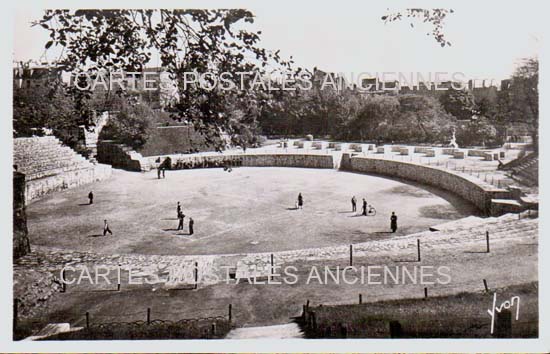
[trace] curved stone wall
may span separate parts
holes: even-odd
[[[247,154],[231,155],[217,154],[215,155],[172,155],[149,158],[149,162],[153,167],[157,167],[166,160],[169,159],[171,169],[181,169],[204,168],[229,166],[268,167],[290,167],[313,168],[334,168],[333,155],[309,154]]]
[[[507,199],[511,198],[510,192],[504,189],[497,188],[474,177],[441,168],[400,161],[373,158],[363,157],[351,157],[349,170],[353,171],[370,173],[401,178],[440,188],[453,193],[472,203],[487,215],[491,212],[491,199]]]

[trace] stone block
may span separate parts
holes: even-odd
[[[391,146],[391,152],[400,152],[403,147],[402,146],[398,146],[394,145],[395,146]]]
[[[454,152],[458,149],[452,148],[443,148],[442,150],[442,154],[445,155],[454,155]]]
[[[465,155],[463,151],[456,151],[453,153],[453,157],[456,159],[464,159]]]
[[[323,147],[323,143],[321,142],[313,142],[312,145],[312,149],[314,149],[321,150]]]

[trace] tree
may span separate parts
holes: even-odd
[[[413,20],[417,21],[421,21],[425,23],[430,23],[433,27],[431,31],[426,34],[432,36],[442,47],[451,46],[450,42],[446,40],[443,30],[445,18],[450,14],[455,12],[451,9],[436,8],[434,9],[410,8],[403,11],[401,11],[385,15],[381,18],[385,23],[399,21],[405,17],[411,20],[409,23],[412,28],[414,25]]]
[[[502,144],[502,142],[498,137],[496,129],[486,118],[482,117],[480,118],[466,122],[459,125],[456,131],[456,139],[459,146],[484,146],[493,147]]]
[[[393,140],[392,129],[399,114],[399,102],[397,98],[390,96],[369,96],[360,102],[360,106],[357,112],[347,125],[345,130],[349,138],[362,140],[371,139]]]
[[[399,97],[400,109],[400,115],[396,127],[396,135],[395,140],[400,140],[404,139],[408,142],[442,143],[446,143],[450,140],[455,123],[454,117],[446,113],[438,101],[433,97],[421,95],[403,95]]]
[[[517,122],[526,124],[530,130],[534,148],[538,150],[539,108],[538,110],[539,96],[538,89],[539,63],[537,58],[524,59],[517,68],[511,78],[509,87],[503,87],[499,96],[499,113],[505,123]]]
[[[143,146],[146,142],[150,132],[149,132],[151,121],[156,121],[153,117],[156,113],[147,106],[141,103],[126,103],[121,109],[110,117],[109,121],[101,131],[101,139],[108,140],[113,140],[131,147],[134,149],[138,149]]]
[[[30,87],[26,87],[16,88],[13,93],[13,133],[14,137],[27,137],[35,135],[40,136],[44,134],[44,129],[53,131],[64,143],[72,147],[76,146],[77,140],[74,134],[70,133],[79,129],[79,126],[85,123],[79,113],[75,108],[75,103],[71,96],[68,92],[68,88],[62,83],[61,78],[54,74],[49,73],[46,79],[42,80]]]
[[[221,145],[221,134],[228,134],[232,139],[244,135],[238,130],[244,125],[232,124],[231,110],[238,106],[245,115],[241,121],[254,121],[266,102],[267,97],[258,90],[249,88],[255,77],[251,76],[243,78],[244,90],[224,90],[217,86],[213,89],[208,88],[222,72],[235,73],[256,73],[263,76],[270,70],[292,70],[292,60],[284,61],[277,52],[270,52],[258,46],[261,32],[248,30],[246,25],[254,22],[254,14],[244,9],[214,10],[176,9],[172,10],[125,10],[47,10],[44,15],[36,24],[49,31],[50,39],[45,45],[46,49],[55,45],[63,47],[63,55],[57,63],[63,70],[71,72],[86,70],[102,70],[134,72],[141,70],[149,63],[154,51],[159,53],[162,66],[174,82],[178,93],[178,102],[172,106],[173,119],[189,121],[212,144]],[[208,73],[212,75],[203,78],[204,85],[186,86],[186,73]],[[247,107],[257,107],[251,111]]]
[[[467,120],[471,119],[476,112],[476,106],[474,96],[469,92],[465,90],[457,90],[450,88],[443,93],[440,97],[440,101],[445,111],[451,114],[456,118],[460,120]]]

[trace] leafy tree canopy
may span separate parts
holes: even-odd
[[[48,10],[36,24],[49,31],[50,39],[44,47],[61,46],[64,52],[58,63],[63,70],[73,72],[84,70],[140,71],[149,64],[155,53],[159,55],[161,65],[175,82],[179,95],[179,100],[172,108],[174,119],[190,121],[213,144],[221,144],[221,134],[227,134],[232,138],[246,136],[239,129],[253,122],[269,98],[263,90],[233,90],[209,89],[199,85],[184,87],[184,73],[196,71],[200,73],[209,72],[218,78],[221,73],[257,72],[264,74],[292,68],[293,60],[283,60],[278,51],[272,52],[258,46],[261,32],[247,29],[254,20],[253,13],[243,9],[226,9],[208,10],[180,9],[142,10],[122,9],[118,10]],[[239,124],[235,124],[235,115],[230,111],[236,107],[243,113],[239,117]],[[253,77],[245,77],[246,82]],[[214,80],[208,77],[206,81]]]

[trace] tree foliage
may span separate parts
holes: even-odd
[[[444,29],[444,22],[448,14],[455,12],[451,9],[436,8],[434,9],[410,8],[403,11],[395,12],[384,15],[381,19],[386,23],[399,21],[405,18],[410,19],[409,23],[411,27],[414,27],[414,21],[421,21],[425,23],[430,23],[432,26],[432,31],[427,33],[428,36],[432,36],[442,47],[451,46],[451,42],[446,39],[443,29]]]
[[[535,148],[538,148],[539,110],[539,94],[538,90],[539,72],[539,63],[537,58],[524,59],[516,69],[511,78],[509,87],[502,88],[498,100],[499,107],[498,111],[502,121],[515,123],[523,123],[529,127]]]
[[[150,133],[151,122],[157,120],[153,117],[156,113],[147,106],[140,103],[127,103],[122,105],[120,110],[111,115],[109,121],[102,130],[101,135],[101,139],[109,140],[113,140],[131,147],[137,149],[141,147],[145,144]]]
[[[456,133],[456,140],[459,146],[465,147],[466,146],[479,146],[494,147],[499,145],[503,142],[498,137],[496,128],[484,117],[459,124]]]
[[[467,120],[472,119],[472,116],[477,113],[477,108],[473,94],[471,92],[464,90],[457,90],[450,88],[443,93],[440,97],[440,101],[442,105],[447,112],[451,114],[458,119],[463,120]]]
[[[264,110],[260,123],[265,132],[276,135],[300,135],[311,134],[323,136],[330,136],[336,139],[348,141],[365,140],[385,142],[436,143],[446,143],[450,140],[455,122],[455,118],[444,111],[437,99],[429,96],[415,95],[382,95],[364,96],[353,90],[334,91],[328,90],[321,96],[312,91],[286,93],[280,96],[273,105]]]
[[[44,134],[44,130],[51,130],[65,143],[74,147],[77,141],[71,132],[77,130],[80,125],[84,124],[82,117],[76,109],[73,97],[68,93],[69,89],[61,82],[61,78],[54,78],[56,75],[47,75],[52,80],[46,79],[34,84],[32,87],[26,87],[16,88],[13,93],[13,133],[14,137],[19,137],[40,136]]]
[[[184,76],[185,72],[212,73],[212,77],[218,77],[222,73],[257,72],[265,74],[274,70],[291,69],[292,60],[282,60],[278,51],[272,52],[258,46],[261,32],[247,29],[254,20],[253,13],[242,9],[226,9],[206,10],[182,9],[140,10],[125,9],[121,10],[48,10],[36,24],[49,31],[50,39],[46,44],[46,48],[57,45],[63,47],[63,54],[58,63],[63,70],[73,72],[85,70],[140,71],[149,63],[156,52],[159,56],[161,65],[175,83],[179,94],[179,100],[172,108],[174,119],[189,121],[213,144],[221,144],[223,134],[228,134],[230,138],[242,137],[241,128],[254,121],[268,98],[265,92],[250,89],[234,90],[209,89],[201,86],[185,87]],[[237,125],[231,116],[236,106],[243,113]],[[213,78],[205,78],[206,83],[212,83]]]

